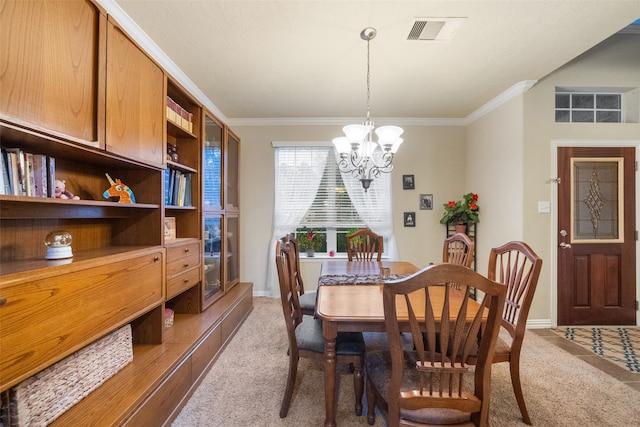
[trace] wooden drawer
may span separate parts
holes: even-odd
[[[200,265],[200,257],[198,253],[194,251],[190,254],[186,256],[176,260],[171,260],[169,257],[167,264],[167,278],[171,279],[176,276],[194,268],[195,267]]]
[[[171,246],[167,246],[167,262],[170,263],[176,260],[188,257],[192,257],[195,256],[198,260],[200,257],[200,242],[196,240],[193,240],[188,243],[181,245]]]
[[[0,347],[2,354],[0,361],[0,390],[4,390],[33,375],[118,327],[130,322],[163,302],[163,248],[149,250],[103,258],[96,262],[73,263],[49,269],[47,273],[7,283],[0,282],[0,300],[5,301],[0,307]]]
[[[172,278],[167,280],[167,294],[166,298],[169,299],[185,290],[186,290],[197,284],[200,280],[200,268],[193,268],[187,271]]]

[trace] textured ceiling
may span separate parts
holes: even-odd
[[[366,42],[360,38],[361,29],[369,26],[377,28],[377,37],[371,41],[371,117],[420,118],[464,118],[515,84],[527,80],[539,80],[640,17],[640,1],[323,1],[301,0],[294,1],[100,0],[101,3],[117,3],[228,119],[261,119],[363,117],[366,112]],[[415,17],[463,17],[467,19],[450,42],[406,41]]]

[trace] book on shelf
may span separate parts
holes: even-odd
[[[55,181],[56,177],[55,170],[55,157],[46,157],[47,169],[47,197],[55,197]]]
[[[32,158],[32,167],[34,179],[34,183],[33,194],[36,197],[47,197],[48,179],[47,160],[47,156],[44,155],[34,154]]]
[[[2,148],[0,156],[0,190],[1,194],[6,195],[12,195],[12,186],[9,173],[8,156],[5,150]]]
[[[164,195],[165,205],[170,206],[191,206],[192,200],[191,192],[192,188],[192,174],[168,167],[165,171],[165,178]]]
[[[31,153],[23,152],[25,165],[25,179],[26,195],[29,197],[35,197],[35,177],[33,169],[33,154]]]
[[[25,171],[26,171],[25,167],[24,154],[22,150],[18,148],[7,148],[6,150],[9,156],[10,162],[10,172],[12,176],[12,195],[21,196],[26,196]]]

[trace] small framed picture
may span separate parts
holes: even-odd
[[[411,189],[415,189],[414,175],[403,175],[403,188],[404,190]]]
[[[407,227],[415,227],[415,212],[404,212],[404,226]]]
[[[433,194],[420,194],[419,205],[421,210],[432,210],[433,208]]]

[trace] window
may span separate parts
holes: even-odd
[[[377,183],[378,191],[370,189],[365,195],[358,180],[346,186],[342,175],[338,168],[333,147],[287,147],[276,147],[276,175],[275,179],[276,193],[276,211],[274,215],[274,229],[277,237],[295,231],[302,253],[310,246],[318,253],[346,253],[346,241],[345,236],[359,229],[369,228],[386,238],[392,235],[390,183],[390,177],[378,178],[381,182]]]
[[[566,88],[556,87],[555,98],[555,122],[576,123],[612,123],[637,122],[637,103],[632,96],[628,96],[633,90],[629,88]]]
[[[336,253],[346,253],[346,240],[345,236],[359,229],[366,228],[365,223],[360,217],[351,200],[346,189],[340,172],[331,152],[330,157],[326,163],[320,184],[312,204],[302,220],[301,226],[296,231],[296,237],[303,251],[310,245],[317,252],[326,253],[332,250]],[[315,236],[310,240],[306,237]]]

